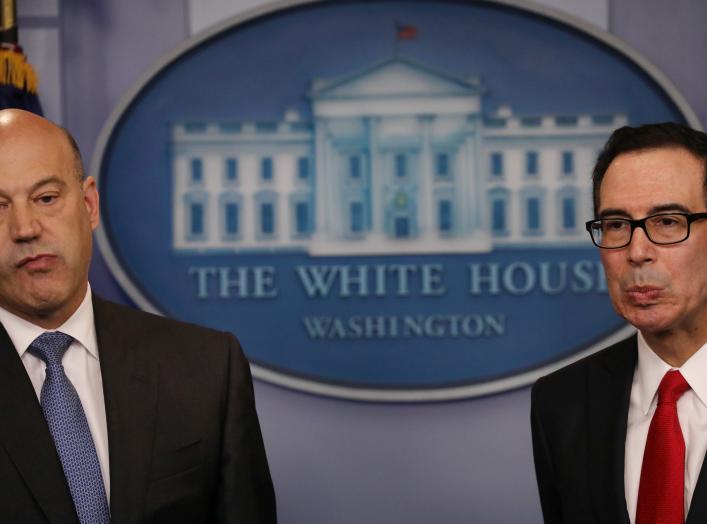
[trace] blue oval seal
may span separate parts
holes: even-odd
[[[431,1],[282,2],[248,14],[186,42],[138,83],[111,117],[100,138],[90,172],[99,180],[103,220],[97,242],[116,279],[141,308],[238,334],[258,378],[299,390],[352,399],[390,401],[444,400],[493,393],[520,386],[625,334],[627,328],[610,308],[602,268],[582,224],[591,217],[590,174],[595,157],[612,130],[620,125],[669,120],[700,124],[685,102],[664,76],[613,37],[583,23],[519,3]]]

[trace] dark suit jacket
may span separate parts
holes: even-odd
[[[544,518],[546,523],[586,524],[590,523],[629,524],[624,493],[624,459],[628,412],[633,375],[637,360],[637,342],[634,336],[538,380],[532,391],[531,420],[535,466]],[[704,465],[693,495],[686,524],[699,524],[707,522],[707,482]]]
[[[236,339],[231,335],[132,310],[93,297],[107,420],[111,485],[110,504],[113,524],[142,523],[275,523],[275,499],[256,412],[249,368]],[[56,451],[29,378],[5,330],[0,325],[0,523],[79,524]]]

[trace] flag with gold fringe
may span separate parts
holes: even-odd
[[[38,78],[33,68],[26,58],[22,49],[18,44],[18,31],[16,21],[16,7],[15,0],[0,0],[0,109],[13,108],[24,109],[41,115],[42,111],[38,96]]]

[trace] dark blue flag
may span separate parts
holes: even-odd
[[[23,109],[42,115],[42,110],[37,93],[38,81],[37,76],[33,68],[27,61],[22,49],[18,44],[18,31],[16,21],[16,5],[14,0],[0,0],[0,109],[13,108]]]
[[[33,68],[27,61],[20,47],[15,44],[12,49],[9,44],[0,44],[0,109],[13,108],[24,109],[41,115],[42,111],[37,92],[38,78]]]

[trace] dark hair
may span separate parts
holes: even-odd
[[[596,217],[599,207],[599,194],[602,181],[606,171],[615,158],[622,154],[632,152],[663,148],[683,148],[703,161],[704,171],[703,191],[707,203],[707,134],[678,123],[667,122],[656,124],[649,124],[636,127],[624,126],[614,131],[609,138],[598,158],[592,174],[594,212]]]
[[[64,127],[58,126],[60,131],[63,133],[72,151],[74,159],[74,165],[75,171],[79,181],[83,180],[85,175],[81,153],[77,143],[72,134]]]

